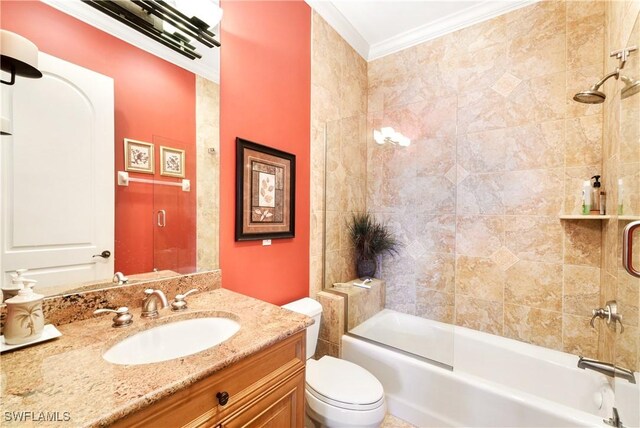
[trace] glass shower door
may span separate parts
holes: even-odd
[[[195,184],[193,179],[189,191],[184,191],[180,185],[182,178],[161,175],[159,170],[154,187],[154,205],[152,221],[153,222],[154,270],[167,274],[187,274],[195,271],[196,265],[196,246],[195,242],[196,222]],[[185,150],[185,178],[195,177],[195,171],[190,171],[189,155],[194,156],[193,150],[190,152],[184,143],[161,137],[154,136],[154,142],[157,148],[164,147]],[[161,164],[164,159],[160,159]]]
[[[618,84],[620,109],[620,153],[618,163],[618,204],[616,212],[618,228],[617,241],[618,253],[616,299],[618,311],[621,315],[624,328],[618,327],[613,335],[614,362],[616,366],[635,372],[636,383],[640,381],[640,275],[636,272],[640,270],[640,91],[640,55],[636,51],[630,57],[622,72],[621,80]],[[615,405],[618,410],[621,422],[626,426],[640,426],[640,388],[623,378],[616,377],[614,382],[615,394]],[[626,46],[640,46],[640,18],[636,21]],[[635,234],[630,229],[635,227]],[[611,336],[612,328],[607,333]]]

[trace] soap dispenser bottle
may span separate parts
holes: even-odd
[[[19,290],[23,288],[23,284],[30,283],[36,283],[35,280],[28,279],[23,276],[28,270],[26,269],[19,269],[11,274],[12,279],[10,285],[4,286],[3,285],[2,290],[3,302],[17,295]]]
[[[594,181],[592,186],[591,203],[591,211],[597,213],[595,214],[600,214],[600,200],[601,184],[599,180],[601,176],[596,174],[595,176],[591,177]]]
[[[4,335],[5,343],[9,345],[17,345],[33,341],[39,338],[43,332],[44,324],[44,316],[42,306],[44,296],[33,292],[32,287],[37,281],[23,278],[17,295],[5,301],[7,308],[7,317],[4,329]]]

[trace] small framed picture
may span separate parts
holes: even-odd
[[[160,158],[161,170],[160,175],[165,176],[184,178],[185,176],[185,151],[183,150],[162,146],[160,148]]]
[[[125,169],[127,171],[137,172],[150,174],[154,174],[155,170],[154,148],[154,144],[128,139],[124,139]]]
[[[236,138],[236,211],[235,240],[240,241],[285,238],[293,238],[295,234],[295,155],[239,138]]]

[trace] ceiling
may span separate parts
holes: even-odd
[[[474,1],[454,0],[416,0],[412,1],[398,0],[305,0],[317,12],[364,58],[370,61],[417,44],[494,17],[535,2],[537,0],[478,0]]]

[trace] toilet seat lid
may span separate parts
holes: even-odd
[[[307,360],[306,383],[318,399],[324,397],[329,400],[322,400],[341,407],[350,408],[369,407],[373,405],[378,406],[384,395],[384,390],[378,379],[365,369],[353,363],[343,360],[328,356],[324,356],[319,360]]]

